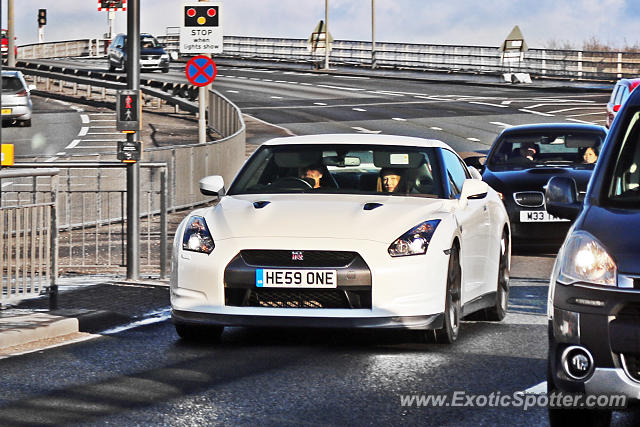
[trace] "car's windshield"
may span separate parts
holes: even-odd
[[[160,45],[155,37],[148,35],[142,35],[140,38],[140,45],[141,49],[146,49],[159,47]],[[128,38],[124,37],[124,48],[128,47],[127,46],[127,39]]]
[[[613,171],[613,176],[608,180],[611,184],[608,193],[608,201],[627,205],[640,206],[640,112],[636,112],[629,123],[626,131],[622,132],[623,139],[621,148],[615,159],[615,167],[607,169]]]
[[[24,89],[21,81],[19,78],[10,76],[2,76],[2,92],[15,92]]]
[[[402,195],[424,197],[442,197],[443,192],[435,158],[435,149],[427,148],[372,145],[307,145],[262,146],[250,159],[230,188],[229,194],[248,194],[318,192],[348,194]]]
[[[586,168],[592,168],[597,160],[603,140],[605,136],[604,132],[546,132],[538,133],[506,134],[498,143],[487,162],[490,169],[499,169],[526,168],[552,166],[564,166]]]

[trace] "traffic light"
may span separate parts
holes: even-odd
[[[43,26],[47,24],[47,10],[45,9],[39,9],[38,14],[38,24],[39,26]]]
[[[133,90],[119,90],[117,97],[117,120],[116,124],[117,130],[126,133],[133,133],[139,131],[140,126],[139,122],[140,118],[140,95],[139,91]]]

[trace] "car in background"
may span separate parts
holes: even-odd
[[[24,127],[30,127],[31,123],[33,107],[30,94],[30,90],[36,87],[27,85],[27,84],[21,71],[8,71],[3,70],[1,75],[2,79],[1,106],[2,123],[16,123]]]
[[[538,124],[515,126],[503,130],[495,140],[482,167],[482,179],[501,194],[511,222],[511,230],[514,246],[538,248],[559,248],[570,226],[570,222],[549,214],[546,210],[544,187],[552,176],[563,176],[575,179],[579,193],[583,195],[595,165],[595,161],[606,135],[606,129],[601,126],[582,124]]]
[[[162,44],[152,35],[144,33],[140,35],[140,66],[141,70],[146,71],[160,70],[165,73],[169,72],[170,57],[165,50]],[[107,55],[108,57],[109,71],[114,71],[119,68],[126,72],[127,54],[127,38],[126,34],[118,34],[114,39],[108,49]]]
[[[634,91],[619,112],[608,135],[583,202],[579,201],[576,190],[576,182],[569,176],[552,177],[546,188],[547,208],[551,214],[575,221],[557,256],[550,281],[548,297],[549,341],[547,388],[550,393],[582,393],[594,396],[611,395],[626,396],[628,407],[637,406],[640,400],[640,244],[640,101],[640,91]],[[551,426],[578,425],[609,425],[611,420],[611,408],[592,408],[588,410],[560,406],[549,409]]]
[[[475,312],[488,320],[502,320],[506,311],[510,258],[510,237],[507,213],[496,192],[480,179],[473,179],[462,159],[448,146],[440,141],[401,136],[348,134],[289,137],[267,141],[252,154],[226,192],[223,177],[213,176],[199,180],[202,194],[219,197],[219,203],[191,212],[177,228],[172,253],[171,294],[172,317],[178,334],[184,339],[218,338],[226,326],[271,327],[400,328],[417,330],[423,338],[449,344],[457,339],[462,317]]]
[[[8,31],[4,29],[2,29],[0,34],[1,40],[1,44],[0,44],[2,56],[3,59],[7,58],[9,50],[8,49],[9,42],[8,35]],[[17,47],[14,47],[14,51],[17,59]]]
[[[610,98],[606,106],[606,127],[609,128],[614,120],[617,113],[630,94],[640,83],[640,77],[635,79],[621,79],[615,85]]]

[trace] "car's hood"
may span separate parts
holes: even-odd
[[[588,231],[602,243],[616,262],[619,273],[640,275],[640,267],[638,263],[640,256],[640,250],[638,243],[640,236],[640,232],[637,227],[640,222],[640,211],[629,209],[619,209],[596,206],[590,206],[578,228]]]
[[[440,219],[448,214],[447,206],[456,202],[433,199],[413,197],[312,194],[224,196],[219,204],[207,211],[206,219],[215,240],[219,239],[249,237],[284,237],[362,239],[390,243],[411,228],[426,220]],[[382,205],[369,210],[363,209],[367,203],[378,203]],[[262,205],[260,209],[253,205]]]
[[[544,191],[543,187],[546,185],[550,178],[556,176],[571,177],[576,181],[578,192],[585,192],[593,170],[551,167],[544,168],[534,168],[518,170],[501,171],[489,170],[488,169],[483,172],[483,179],[497,191],[504,193],[509,193],[521,191]]]

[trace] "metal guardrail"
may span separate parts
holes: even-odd
[[[472,46],[376,42],[376,65],[380,68],[479,73],[527,72],[535,76],[583,79],[602,79],[611,80],[640,74],[640,52],[614,52],[544,49],[530,49],[524,53],[524,61],[514,63],[505,63],[497,46]],[[314,55],[305,39],[267,38],[224,36],[224,53],[218,57],[260,60],[267,62],[281,61],[290,62],[321,63],[324,55]],[[57,42],[40,45],[26,45],[18,48],[19,59],[74,56],[99,56],[99,52],[105,52],[108,41],[91,39]],[[330,55],[330,63],[355,66],[372,67],[371,42],[339,40],[334,42]],[[176,56],[178,52],[178,36],[174,34],[157,37],[167,46],[167,50]]]
[[[58,265],[58,229],[57,210],[58,178],[59,170],[49,168],[34,170],[0,170],[0,180],[39,179],[39,185],[46,188],[42,190],[40,200],[32,193],[30,198],[24,201],[5,199],[6,195],[2,193],[3,199],[0,208],[0,304],[27,297],[41,294],[48,288],[53,296],[57,291]]]

